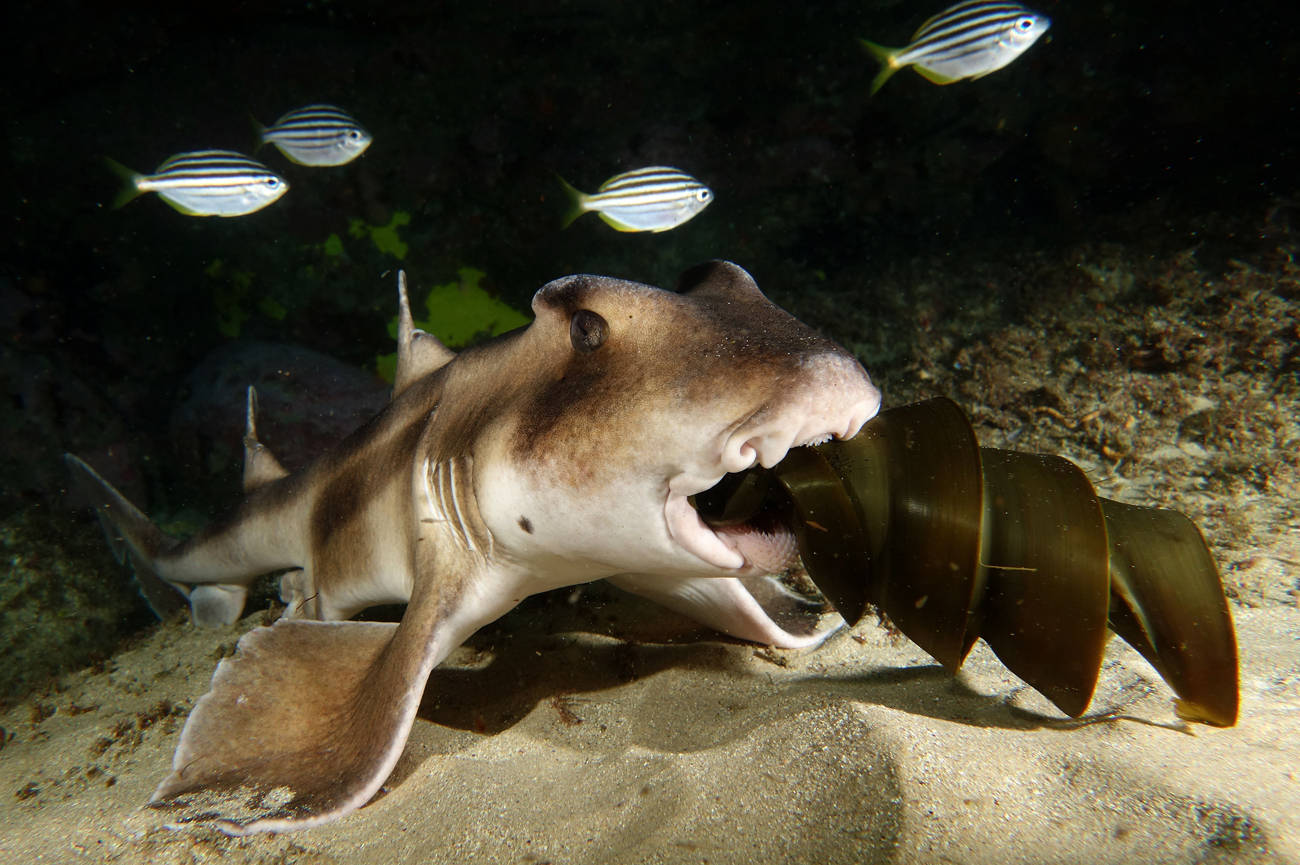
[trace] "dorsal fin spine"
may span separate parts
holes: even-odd
[[[254,386],[249,386],[247,392],[247,403],[246,428],[244,438],[244,461],[243,486],[246,494],[266,484],[280,479],[289,475],[270,450],[259,442],[256,429],[257,395]]]
[[[394,399],[414,381],[440,368],[455,357],[455,353],[448,348],[435,336],[415,327],[409,304],[405,272],[398,271],[399,310],[398,323],[398,350],[392,395]]]

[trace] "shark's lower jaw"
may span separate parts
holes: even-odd
[[[711,518],[702,518],[689,497],[670,494],[665,510],[671,537],[684,549],[713,566],[741,573],[780,573],[798,562],[797,543],[790,527],[768,513],[739,521],[716,522]]]
[[[689,494],[673,491],[670,483],[670,490],[665,507],[665,516],[670,538],[682,548],[712,566],[727,570],[739,570],[746,566],[745,555],[733,544],[729,544],[716,532],[705,524],[689,500]]]

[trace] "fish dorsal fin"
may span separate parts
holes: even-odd
[[[247,412],[246,429],[243,441],[244,445],[244,460],[243,487],[246,494],[266,484],[280,479],[289,475],[271,451],[258,441],[256,429],[257,397],[255,387],[249,386],[247,393]]]
[[[414,381],[440,368],[455,357],[455,353],[449,349],[435,336],[415,327],[410,307],[404,270],[398,272],[399,304],[398,341],[398,354],[394,378],[393,397],[395,398]]]

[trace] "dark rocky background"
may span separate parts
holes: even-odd
[[[416,291],[476,266],[489,290],[519,309],[545,280],[584,270],[670,285],[685,266],[727,257],[747,267],[774,300],[853,348],[895,403],[942,392],[964,400],[984,437],[1092,460],[1122,480],[1171,470],[1142,456],[1151,429],[1234,455],[1235,464],[1195,467],[1233,491],[1294,477],[1297,376],[1296,251],[1299,56],[1292,4],[1145,4],[1040,2],[1054,23],[1049,35],[1006,69],[980,81],[939,88],[904,70],[872,100],[865,94],[876,68],[854,37],[898,44],[943,3],[338,2],[105,5],[56,1],[11,9],[6,20],[0,256],[0,508],[9,571],[0,575],[6,654],[51,657],[32,640],[87,635],[69,659],[24,663],[16,691],[67,663],[80,663],[150,620],[66,489],[61,452],[81,453],[156,517],[183,530],[236,498],[236,472],[217,428],[240,428],[242,380],[278,379],[278,404],[264,413],[265,438],[292,464],[313,455],[383,388],[332,386],[389,351],[395,268],[406,267]],[[250,113],[264,122],[316,100],[346,106],[376,137],[365,157],[341,169],[303,169],[269,149],[260,154],[293,184],[284,200],[247,218],[196,220],[149,196],[112,211],[115,178],[98,161],[105,154],[144,172],[179,150],[253,147]],[[622,170],[656,162],[682,167],[713,186],[717,201],[692,222],[663,235],[619,235],[590,215],[561,232],[558,173],[585,190]],[[1272,524],[1210,534],[1223,558],[1287,524],[1276,514]],[[401,259],[348,229],[386,225],[403,213]],[[335,368],[266,343],[305,346],[342,362]],[[1212,520],[1212,508],[1179,501],[1171,485],[1159,500]],[[1258,411],[1240,409],[1241,381],[1260,383]],[[342,240],[342,255],[325,252],[331,234]]]

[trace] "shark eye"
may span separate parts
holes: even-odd
[[[608,324],[604,318],[591,310],[580,309],[572,315],[570,326],[570,337],[574,350],[582,354],[589,353],[599,348],[607,339],[609,332]]]

